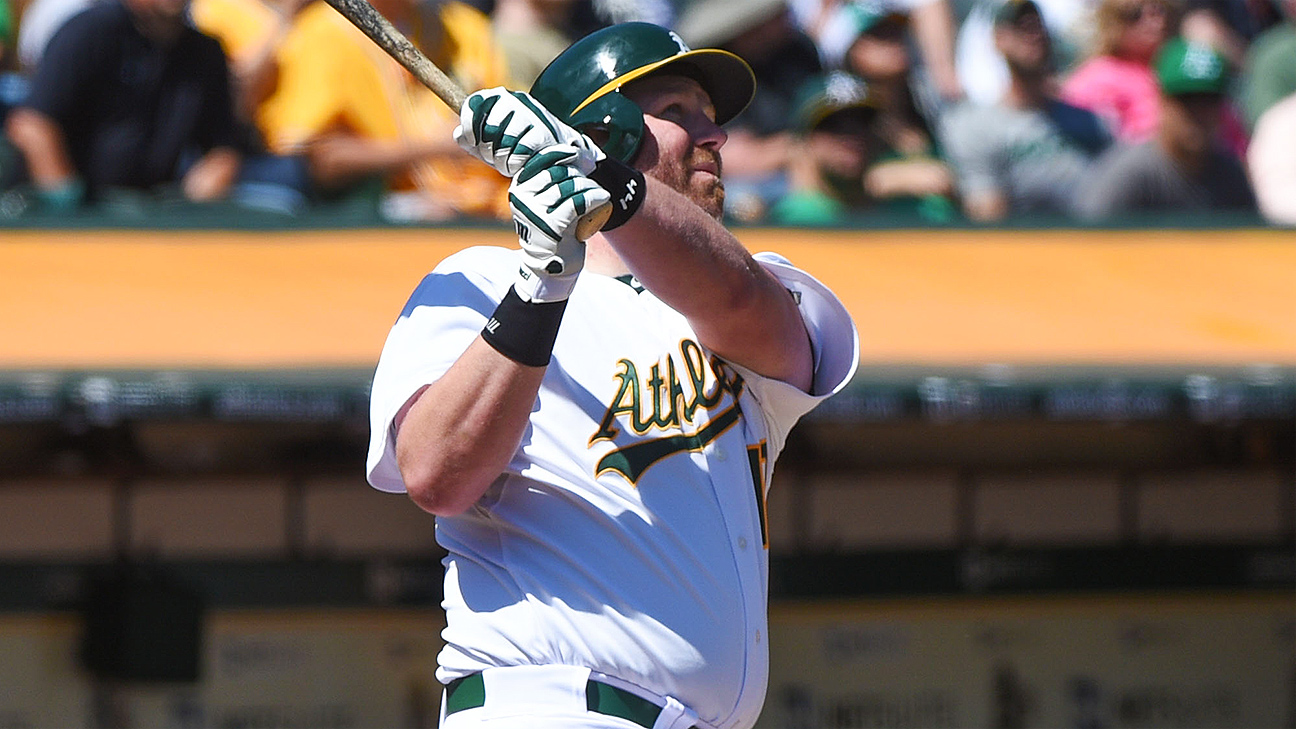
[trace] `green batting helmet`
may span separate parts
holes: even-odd
[[[717,49],[691,50],[676,33],[656,25],[640,22],[628,22],[602,29],[580,39],[553,60],[539,75],[529,93],[554,114],[577,129],[606,138],[600,145],[607,155],[628,163],[638,152],[643,136],[642,109],[619,92],[624,84],[654,74],[677,74],[695,79],[709,95],[716,111],[716,122],[722,124],[732,119],[749,104],[755,89],[755,77],[747,63],[732,53]]]

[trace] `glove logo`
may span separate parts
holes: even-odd
[[[529,242],[530,228],[521,221],[517,219],[514,219],[516,232],[521,242],[524,243]]]

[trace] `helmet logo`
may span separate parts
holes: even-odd
[[[680,49],[680,53],[686,53],[690,51],[690,49],[680,36],[674,31],[668,31],[670,37]]]

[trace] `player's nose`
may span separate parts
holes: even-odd
[[[728,136],[724,129],[706,116],[701,116],[694,126],[692,133],[694,145],[718,151],[727,141]]]

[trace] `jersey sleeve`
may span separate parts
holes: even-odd
[[[370,396],[370,437],[367,461],[367,479],[374,488],[389,492],[405,492],[405,486],[395,458],[395,417],[414,394],[443,375],[477,336],[507,289],[465,266],[462,253],[447,259],[423,279],[411,296],[389,333],[373,378]]]
[[[814,369],[811,391],[807,393],[790,384],[762,376],[746,368],[729,364],[743,376],[747,387],[765,415],[770,460],[781,451],[788,434],[797,421],[821,402],[842,389],[850,382],[858,366],[859,350],[858,334],[848,310],[833,292],[809,274],[795,267],[785,258],[774,253],[765,252],[754,255],[758,262],[777,277],[794,296],[811,340]]]

